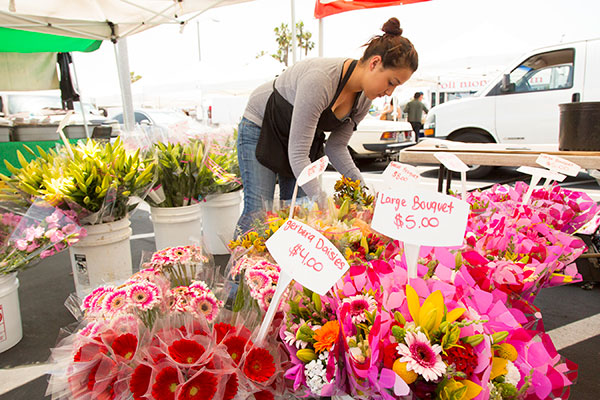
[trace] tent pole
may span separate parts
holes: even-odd
[[[86,111],[84,107],[84,103],[82,100],[82,94],[81,89],[79,85],[74,58],[71,58],[71,63],[73,67],[73,75],[75,79],[75,84],[80,97],[79,98],[79,99],[84,127],[86,138],[90,138],[90,136],[86,115]]]
[[[126,132],[133,132],[135,120],[134,118],[132,92],[131,89],[131,80],[128,59],[128,50],[126,37],[120,37],[114,46],[121,92],[122,102],[123,106],[124,126]]]
[[[323,18],[320,18],[318,21],[319,42],[318,53],[318,57],[323,57],[324,51],[324,33]]]
[[[295,0],[290,0],[291,2],[291,18],[292,22],[291,33],[292,39],[291,37],[292,45],[292,65],[296,63],[297,61],[297,52],[296,27],[295,6]]]

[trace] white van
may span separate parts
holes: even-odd
[[[520,145],[531,143],[558,143],[559,125],[559,104],[575,101],[600,101],[600,39],[564,43],[532,51],[507,68],[504,74],[492,81],[472,97],[448,102],[432,108],[428,114],[424,127],[426,136],[466,142],[490,142]],[[492,167],[480,167],[470,173],[471,177],[481,177],[490,171]]]

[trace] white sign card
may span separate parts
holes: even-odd
[[[311,227],[299,221],[288,219],[265,243],[268,250],[281,269],[277,287],[259,331],[257,342],[260,343],[266,336],[268,328],[271,324],[275,312],[278,308],[282,295],[292,279],[320,295],[325,295],[349,268],[349,265],[337,248],[323,235]]]
[[[407,262],[410,278],[416,277],[416,262],[420,245],[433,246],[456,246],[463,243],[469,209],[469,203],[454,197],[435,192],[416,191],[410,194],[395,190],[378,192],[371,227],[375,230],[387,236],[404,242]]]
[[[527,204],[535,187],[539,182],[541,178],[546,178],[546,181],[544,187],[547,187],[551,180],[562,181],[567,177],[559,173],[555,172],[545,169],[534,167],[522,166],[517,169],[518,173],[519,172],[531,175],[532,176],[528,190],[524,196],[522,202],[523,204]]]
[[[433,154],[448,170],[460,173],[461,179],[461,188],[462,200],[466,200],[466,173],[469,169],[469,167],[453,153],[437,152]]]
[[[384,184],[386,188],[393,188],[399,185],[416,184],[422,179],[416,167],[398,162],[392,161],[388,165],[382,174]]]
[[[546,154],[542,154],[537,158],[536,163],[550,170],[566,175],[574,177],[577,176],[582,167],[572,162],[560,157],[553,155]]]
[[[321,175],[326,169],[329,162],[328,156],[324,156],[319,159],[305,167],[301,173],[296,181],[291,202],[289,219],[292,219],[294,214],[295,202],[296,202],[298,187],[305,184]]]
[[[59,135],[65,146],[71,158],[74,158],[74,155],[71,146],[70,142],[68,141],[66,137],[63,128],[67,125],[69,121],[71,116],[74,114],[74,110],[69,110],[59,124],[56,131]]]

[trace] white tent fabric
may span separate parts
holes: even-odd
[[[169,23],[185,26],[189,21],[209,9],[244,2],[252,0],[75,0],[45,0],[41,1],[31,0],[0,0],[0,27],[28,30],[59,35],[104,40],[116,39],[134,34],[158,25]]]
[[[189,21],[211,8],[246,2],[252,0],[75,0],[0,0],[0,27],[25,30],[59,35],[102,40],[112,40],[115,45],[115,52],[121,88],[124,116],[125,130],[134,130],[133,107],[130,80],[126,37],[161,24],[177,24],[184,28]]]

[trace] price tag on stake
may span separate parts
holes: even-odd
[[[461,194],[462,200],[466,200],[466,173],[469,169],[469,167],[453,153],[436,152],[434,155],[447,169],[455,172],[459,172],[461,177]]]
[[[519,172],[531,175],[531,179],[528,191],[525,194],[522,201],[523,204],[527,204],[535,187],[539,182],[541,178],[546,178],[546,182],[544,186],[545,188],[549,184],[551,180],[555,180],[560,181],[564,180],[566,176],[555,172],[540,168],[534,167],[522,166],[517,169],[518,173]]]
[[[420,183],[421,177],[416,167],[402,163],[391,161],[382,174],[384,182],[386,188],[393,188],[399,185],[414,184]]]
[[[434,246],[456,246],[462,244],[466,227],[469,210],[468,203],[457,198],[434,192],[417,191],[409,194],[396,190],[378,192],[371,227],[375,230],[387,236],[404,242],[409,278],[415,278],[418,254],[421,245]]]
[[[275,293],[260,328],[257,338],[257,343],[261,343],[265,338],[279,304],[282,296],[292,279],[309,289],[321,295],[325,295],[350,267],[343,256],[331,242],[320,233],[311,227],[300,222],[289,219],[264,243],[281,270]]]
[[[574,177],[577,176],[582,167],[572,162],[560,157],[553,155],[546,154],[542,154],[536,159],[536,163],[550,170],[566,175]]]
[[[291,202],[290,209],[290,213],[289,218],[293,219],[295,204],[297,196],[298,187],[318,177],[324,172],[327,167],[329,160],[327,156],[324,156],[304,168],[297,180],[294,189]]]

